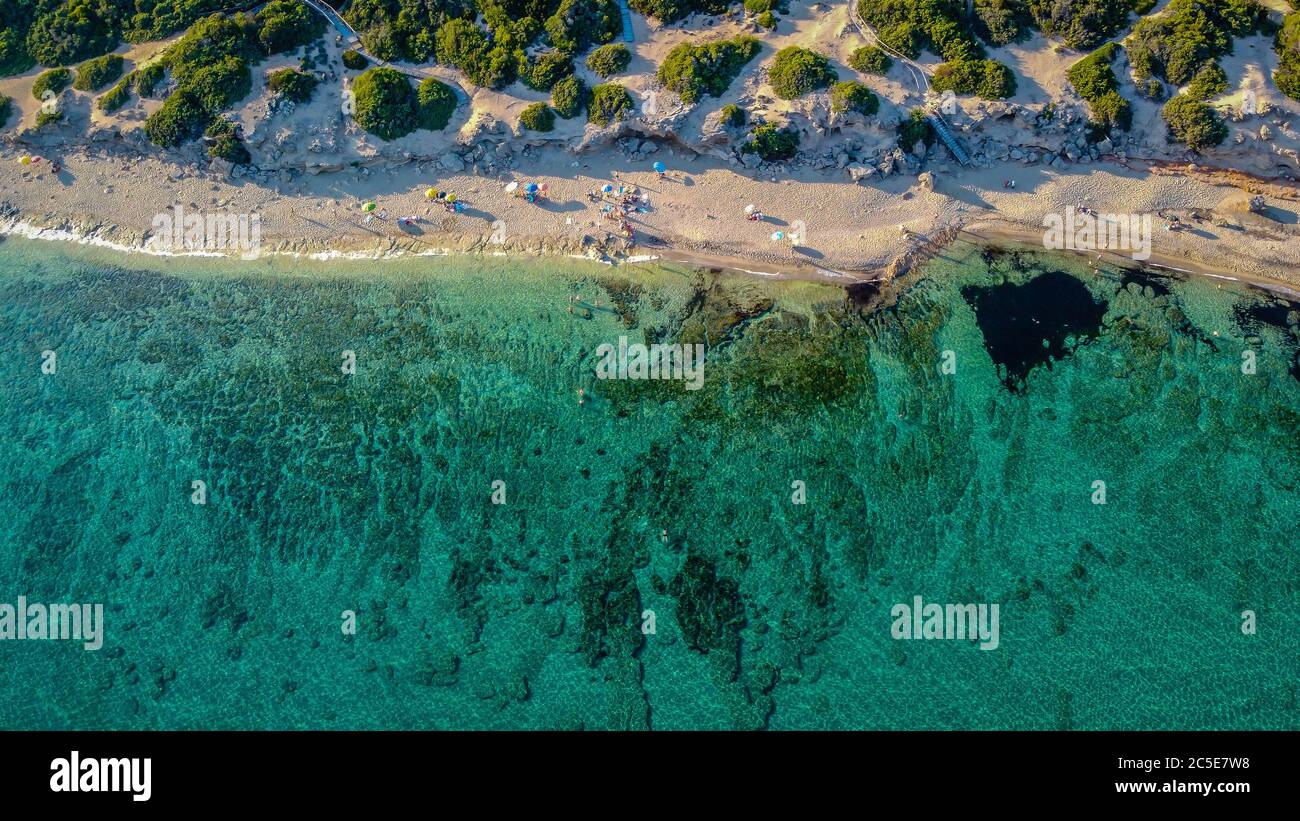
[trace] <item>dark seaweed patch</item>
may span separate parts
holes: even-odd
[[[1021,285],[1009,283],[987,287],[967,286],[961,294],[972,307],[983,336],[986,349],[999,371],[999,377],[1011,392],[1023,392],[1025,379],[1033,369],[1070,354],[1067,338],[1096,338],[1107,304],[1096,300],[1081,281],[1063,272],[1049,271]]]
[[[1119,288],[1124,289],[1131,283],[1137,284],[1141,288],[1151,288],[1155,296],[1168,296],[1171,292],[1167,283],[1172,278],[1143,269],[1125,269]]]
[[[1300,382],[1300,324],[1295,323],[1296,315],[1300,313],[1300,304],[1269,295],[1258,301],[1242,301],[1234,305],[1234,318],[1241,331],[1248,335],[1257,335],[1263,325],[1267,325],[1282,332],[1283,344],[1289,346],[1292,352],[1289,374]]]

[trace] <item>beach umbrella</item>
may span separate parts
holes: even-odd
[[[544,194],[549,190],[549,185],[546,183],[542,183],[539,187],[540,192]]]
[[[451,203],[455,203],[458,199],[456,195],[450,193],[446,195],[446,201]]]
[[[31,157],[27,155],[23,155],[19,160],[20,164],[25,166],[30,164],[32,161]]]
[[[602,188],[602,193],[612,193],[613,189],[613,185],[606,183]]]
[[[439,191],[435,188],[431,188],[426,189],[425,195],[427,199],[436,199],[439,195]]]
[[[525,189],[527,193],[536,193],[539,187],[537,183],[531,182],[526,185]]]
[[[771,234],[771,241],[779,241],[784,240],[785,236],[784,232],[780,231],[777,231]]]
[[[755,204],[750,204],[745,207],[744,212],[746,215],[750,215],[754,212],[755,208]]]
[[[519,185],[518,181],[512,181],[506,185],[505,190],[508,193],[512,193],[518,189]]]
[[[662,174],[668,169],[665,163],[661,161],[656,161],[653,165],[653,169],[658,173]]]
[[[371,212],[377,209],[377,205],[375,202],[371,201],[372,202],[367,202],[362,206],[362,210],[366,212]]]

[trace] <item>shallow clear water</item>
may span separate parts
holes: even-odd
[[[13,240],[0,245],[0,602],[104,602],[104,648],[59,641],[0,641],[0,728],[1300,728],[1296,524],[1300,517],[1300,402],[1293,307],[1237,286],[1089,271],[1074,259],[953,247],[894,308],[864,314],[838,289],[665,268],[609,269],[578,262],[455,259],[317,263],[150,260]],[[596,380],[597,346],[631,340],[708,342],[704,384]],[[890,608],[919,594],[929,603],[998,603],[1001,645],[892,639]],[[207,504],[191,503],[193,480],[206,482]],[[41,373],[43,350],[57,352],[57,372]],[[356,375],[342,374],[343,351],[356,352]],[[1243,634],[1243,610],[1255,611],[1257,632]],[[806,483],[806,504],[792,502],[792,482]],[[1242,373],[1244,350],[1255,351],[1256,373]],[[343,611],[356,612],[356,634],[343,631]],[[492,503],[495,480],[505,482],[506,504]]]

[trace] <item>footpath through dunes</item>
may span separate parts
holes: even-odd
[[[969,155],[953,133],[951,128],[935,105],[932,96],[930,83],[925,68],[885,43],[859,16],[855,0],[848,0],[851,22],[868,43],[875,46],[900,63],[908,70],[918,91],[924,98],[923,112],[940,139],[950,150],[961,165],[966,166],[972,164]]]
[[[302,0],[305,4],[326,18],[333,28],[358,52],[377,65],[391,68],[417,80],[434,78],[450,86],[457,97],[458,103],[468,102],[470,95],[461,84],[460,75],[453,71],[439,67],[399,66],[379,58],[367,50],[358,33],[337,11],[321,0]]]

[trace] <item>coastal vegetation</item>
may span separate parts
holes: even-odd
[[[3,128],[12,113],[12,101],[8,96],[0,95],[0,128]]]
[[[838,81],[838,75],[830,65],[826,57],[808,49],[797,46],[789,46],[777,52],[768,73],[769,81],[776,95],[784,99],[794,99],[815,90],[825,88]]]
[[[575,76],[570,76],[556,83],[551,92],[551,106],[559,116],[565,119],[571,119],[579,115],[587,105],[591,94],[590,90],[582,80]]]
[[[752,36],[742,35],[732,39],[701,44],[683,43],[671,49],[657,71],[657,79],[670,90],[678,93],[685,102],[692,103],[704,96],[721,97],[741,71],[760,51],[759,41]]]
[[[434,78],[424,78],[416,90],[417,122],[419,128],[432,131],[440,131],[448,125],[457,105],[456,94],[450,86]]]
[[[586,60],[586,66],[594,73],[603,78],[609,77],[622,72],[626,70],[631,60],[631,53],[627,47],[621,43],[611,43],[594,49]]]
[[[119,80],[112,88],[97,99],[96,106],[105,113],[111,113],[119,109],[129,100],[133,77],[129,75]]]
[[[145,122],[145,135],[156,145],[172,147],[194,138],[205,130],[218,114],[245,97],[252,88],[251,65],[272,54],[297,48],[318,38],[325,23],[297,0],[271,0],[255,17],[239,14],[232,16],[213,15],[200,20],[166,51],[157,65],[170,69],[176,88]]]
[[[369,65],[369,60],[362,54],[355,50],[350,49],[342,52],[341,59],[344,67],[350,70],[358,71],[365,70]]]
[[[1014,95],[1016,88],[1015,74],[1006,66],[994,60],[978,59],[942,63],[935,70],[932,82],[933,88],[938,91],[952,91],[959,94],[973,94],[988,100],[1004,99]]]
[[[393,140],[409,134],[421,126],[422,115],[419,96],[407,77],[394,69],[386,67],[375,67],[366,71],[355,80],[353,87],[355,98],[355,119],[364,130],[385,140]],[[434,121],[434,113],[429,112],[429,121]]]
[[[672,23],[696,12],[703,12],[711,14],[721,14],[726,12],[731,4],[726,0],[629,0],[629,4],[632,9],[646,16],[655,18],[665,23]]]
[[[270,72],[267,76],[267,84],[269,89],[278,96],[297,103],[307,102],[311,99],[318,81],[316,76],[290,68],[285,68]]]
[[[1119,83],[1111,65],[1121,47],[1115,43],[1108,43],[1072,65],[1068,71],[1067,76],[1071,84],[1082,98],[1089,103],[1094,134],[1109,134],[1113,128],[1127,130],[1131,127],[1132,115],[1131,104],[1119,94]]]
[[[740,127],[745,125],[747,118],[745,110],[736,104],[726,104],[719,111],[719,120],[722,125],[733,127]]]
[[[909,150],[919,142],[923,143],[927,148],[933,145],[936,139],[933,127],[921,109],[913,109],[907,118],[901,121],[898,127],[899,144]]]
[[[526,129],[541,132],[553,131],[555,119],[555,113],[546,103],[536,102],[526,107],[520,114],[520,125]]]
[[[744,152],[757,154],[762,160],[770,162],[792,159],[797,152],[800,141],[798,132],[792,128],[780,127],[772,123],[765,123],[757,126],[752,133],[750,139],[742,148]]]
[[[57,68],[42,73],[34,80],[32,88],[32,96],[38,100],[43,100],[49,95],[57,95],[70,86],[72,82],[72,72],[65,68]]]
[[[1282,25],[1275,36],[1275,48],[1280,62],[1273,76],[1278,89],[1293,99],[1300,100],[1300,10],[1292,12],[1285,17]]]
[[[885,75],[892,65],[892,59],[880,48],[872,46],[866,46],[855,49],[848,61],[850,67],[857,71],[868,74]]]
[[[247,149],[239,137],[238,126],[230,120],[219,117],[212,122],[205,131],[204,137],[208,145],[209,156],[227,161],[233,164],[247,164],[251,158]]]
[[[851,111],[865,115],[874,115],[879,109],[879,98],[865,85],[856,81],[844,81],[833,86],[830,94],[832,111],[838,113]]]
[[[1219,57],[1231,53],[1234,38],[1272,30],[1273,24],[1268,20],[1266,11],[1254,0],[1172,0],[1162,14],[1140,20],[1124,43],[1135,77],[1140,84],[1154,78],[1176,85],[1188,84],[1205,65],[1216,64]]]
[[[588,110],[588,122],[603,127],[623,119],[633,111],[634,104],[630,94],[625,87],[616,83],[606,83],[595,86],[592,90]]]
[[[81,91],[97,91],[121,77],[124,69],[124,59],[118,54],[109,54],[86,61],[77,67],[75,79],[73,83],[74,88]]]
[[[160,62],[154,62],[139,68],[131,75],[132,83],[137,94],[142,97],[148,97],[152,95],[158,84],[165,77],[165,66]]]
[[[1187,94],[1173,96],[1163,107],[1162,112],[1172,139],[1185,144],[1194,151],[1218,145],[1226,139],[1228,132],[1227,127],[1219,116],[1211,107]]]

